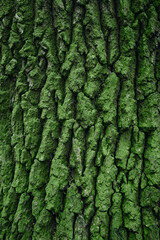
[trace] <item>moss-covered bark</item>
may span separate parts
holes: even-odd
[[[160,0],[75,0],[71,1],[61,0],[0,0],[0,7],[0,150],[0,212],[0,240],[88,240],[131,240],[135,239],[139,240],[160,239],[160,129]]]

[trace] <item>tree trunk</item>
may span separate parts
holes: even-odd
[[[160,239],[160,93],[160,0],[75,0],[71,1],[61,0],[0,0],[0,57],[1,61],[0,70],[0,173],[0,208],[1,212],[0,225],[0,240],[88,240],[116,240],[135,239],[139,240]]]

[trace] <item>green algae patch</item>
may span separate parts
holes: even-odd
[[[77,102],[78,100],[77,107],[77,120],[79,120],[82,126],[82,127],[87,128],[89,126],[93,125],[95,122],[97,114],[97,111],[89,98],[84,95],[83,93],[79,93],[77,97]]]
[[[102,115],[105,123],[111,123],[115,122],[116,114],[116,103],[119,90],[119,86],[120,86],[119,80],[115,73],[111,73],[108,77],[105,82],[105,86],[99,98],[98,99],[98,104],[99,106],[102,110]]]

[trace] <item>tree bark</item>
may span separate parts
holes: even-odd
[[[61,0],[0,0],[0,58],[1,62],[0,69],[0,184],[0,240],[72,240],[121,240],[139,240],[160,239],[160,96],[160,2],[156,0],[75,0],[71,1]]]

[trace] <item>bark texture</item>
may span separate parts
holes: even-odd
[[[103,240],[160,240],[160,102],[160,0],[154,0],[39,0],[0,0],[0,148],[0,240]]]

